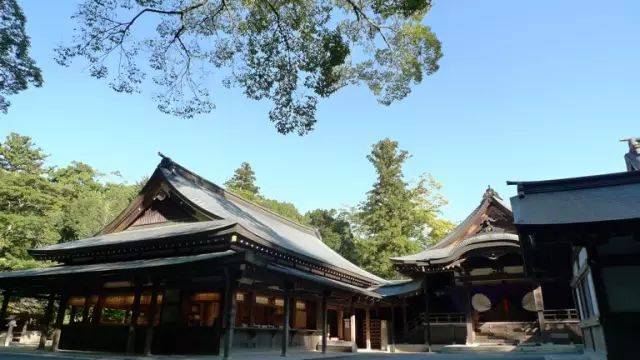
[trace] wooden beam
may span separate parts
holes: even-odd
[[[425,305],[424,327],[425,343],[428,352],[431,352],[431,332],[430,315],[429,292],[429,284],[426,275],[423,284],[423,289]]]
[[[403,332],[402,337],[403,335],[403,340],[406,342],[408,334],[408,322],[407,307],[406,300],[404,297],[402,300],[402,314],[403,328]]]
[[[469,280],[465,277],[463,281],[464,283],[464,299],[462,299],[465,306],[466,330],[466,344],[469,345],[475,343],[475,332],[473,316],[473,309],[471,301],[471,285]]]
[[[56,319],[54,325],[54,330],[52,340],[52,346],[51,350],[55,352],[59,350],[59,344],[61,333],[61,328],[62,328],[66,312],[69,297],[67,293],[63,293],[59,301],[58,311],[56,315]]]
[[[153,284],[150,302],[149,307],[149,313],[147,319],[147,328],[143,352],[146,357],[151,354],[152,347],[153,341],[153,336],[155,324],[155,320],[157,311],[157,303],[158,291],[157,284]]]
[[[140,283],[136,282],[134,293],[134,299],[133,304],[132,313],[129,325],[127,342],[126,349],[126,354],[134,354],[135,350],[136,329],[140,312],[140,303],[141,299],[142,287]]]
[[[533,290],[533,294],[535,306],[537,314],[538,321],[541,339],[540,340],[541,342],[545,342],[546,328],[546,324],[544,316],[544,304],[543,297],[542,288],[539,283]]]
[[[47,335],[49,329],[49,325],[52,320],[53,310],[55,298],[55,294],[49,294],[49,298],[45,312],[45,315],[43,320],[43,324],[41,324],[41,336],[39,341],[38,350],[44,350],[45,348]]]
[[[85,298],[83,308],[82,322],[86,325],[89,324],[89,313],[90,307],[91,295],[89,292],[89,294],[85,296]]]
[[[284,288],[284,312],[282,328],[282,333],[281,356],[287,356],[290,328],[290,322],[291,300],[291,290],[289,284],[285,283]]]
[[[224,332],[223,355],[224,359],[230,359],[233,341],[237,304],[236,299],[237,281],[234,277],[233,279],[226,268],[225,270],[225,285],[224,316]]]
[[[393,304],[392,303],[390,307],[391,317],[391,321],[389,330],[389,334],[390,352],[395,353],[395,341],[396,343],[395,336],[395,308]]]
[[[7,318],[7,311],[8,307],[12,294],[12,290],[10,289],[6,289],[3,293],[3,300],[2,304],[0,308],[0,321],[4,322]]]
[[[370,308],[367,306],[365,309],[365,336],[366,348],[367,350],[371,350],[371,323]]]
[[[337,320],[338,324],[337,325],[337,335],[340,340],[344,340],[344,307],[340,306],[337,311]]]
[[[91,320],[92,323],[97,325],[100,324],[105,298],[103,293],[103,289],[99,290],[97,300],[92,313]]]
[[[78,309],[78,307],[76,306],[71,306],[69,318],[69,323],[71,324],[76,323],[77,318],[76,320]]]
[[[327,302],[328,293],[325,291],[322,296],[322,308],[321,312],[322,320],[322,333],[321,331],[322,337],[322,341],[321,345],[322,353],[325,354],[327,350],[327,329],[328,325]]]

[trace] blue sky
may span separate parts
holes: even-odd
[[[640,136],[640,1],[589,1],[437,0],[426,20],[444,44],[440,70],[417,87],[408,98],[387,108],[378,104],[365,87],[351,87],[320,103],[316,131],[305,137],[278,135],[267,119],[269,104],[246,100],[239,90],[213,89],[217,109],[209,115],[189,120],[173,118],[158,112],[149,94],[133,95],[116,94],[103,82],[91,78],[81,65],[63,69],[53,62],[53,47],[71,36],[74,1],[24,0],[20,2],[28,18],[28,31],[32,39],[32,54],[43,71],[45,86],[12,97],[9,115],[0,115],[0,136],[13,131],[28,135],[51,155],[50,163],[63,166],[73,160],[84,161],[105,172],[119,170],[129,182],[150,174],[159,160],[157,150],[217,183],[222,183],[243,160],[252,163],[264,195],[293,202],[302,210],[349,206],[362,200],[376,177],[365,157],[374,142],[389,136],[414,155],[406,164],[405,175],[411,180],[428,171],[443,183],[443,192],[450,202],[444,210],[445,216],[455,221],[462,220],[477,203],[488,184],[506,198],[516,190],[505,185],[505,180],[531,180],[623,171],[626,145],[617,142],[621,137]]]

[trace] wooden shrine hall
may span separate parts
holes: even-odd
[[[326,351],[331,346],[343,347],[386,348],[387,340],[380,308],[389,304],[382,294],[373,290],[389,283],[385,280],[367,272],[348,261],[324,244],[316,230],[295,223],[241,198],[206,180],[164,156],[159,165],[140,193],[118,217],[94,237],[47,246],[29,251],[35,259],[53,261],[60,264],[52,267],[0,273],[0,286],[3,296],[0,319],[6,319],[8,302],[23,297],[48,299],[45,322],[53,327],[53,349],[91,350],[148,354],[207,353],[229,356],[234,348],[277,348],[286,356],[289,347]]]
[[[392,259],[398,271],[414,280],[395,285],[387,285],[380,289],[390,299],[403,305],[402,322],[396,325],[402,342],[434,344],[515,344],[548,342],[557,343],[581,343],[581,335],[578,323],[578,316],[570,289],[571,269],[567,266],[556,268],[534,281],[525,275],[522,251],[511,208],[493,189],[488,188],[479,204],[468,217],[439,242],[420,253]],[[570,249],[566,248],[555,255],[559,258],[569,254]]]
[[[52,349],[86,350],[150,354],[220,354],[228,358],[234,349],[279,349],[284,356],[289,349],[355,351],[359,348],[394,351],[398,342],[416,352],[430,349],[431,344],[457,344],[498,341],[510,342],[578,342],[577,316],[569,288],[571,269],[563,266],[533,280],[524,276],[522,251],[510,208],[491,188],[486,191],[479,206],[444,239],[421,253],[392,259],[397,270],[409,279],[388,281],[361,269],[326,246],[317,231],[287,219],[229,192],[163,156],[153,175],[130,205],[98,234],[93,237],[29,250],[34,259],[56,262],[52,267],[0,273],[0,287],[3,296],[0,319],[6,320],[9,302],[22,298],[48,299],[42,334],[52,333]],[[39,341],[43,348],[46,336]]]

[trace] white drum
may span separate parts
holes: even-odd
[[[475,310],[479,312],[483,312],[487,311],[491,309],[491,300],[485,295],[481,293],[477,293],[472,296],[471,301],[472,305]]]

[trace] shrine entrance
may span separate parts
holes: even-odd
[[[537,321],[537,314],[531,285],[527,283],[504,283],[495,285],[479,285],[473,286],[471,301],[473,309],[477,314],[478,323],[491,322],[532,322]]]

